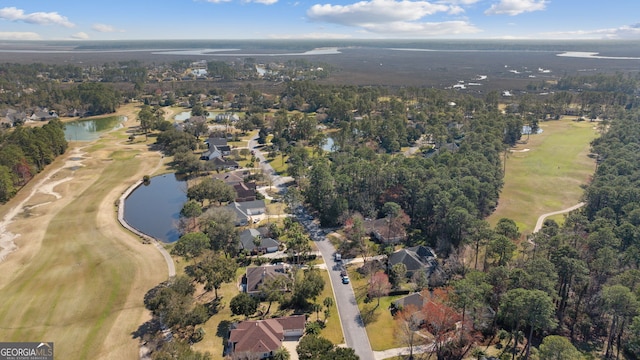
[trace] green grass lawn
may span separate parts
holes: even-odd
[[[267,160],[276,172],[277,174],[282,175],[286,175],[286,172],[288,167],[286,162],[288,158],[288,156],[284,156],[280,154],[278,154],[275,158],[271,159],[272,158],[268,158]]]
[[[327,297],[334,299],[334,303],[330,309],[330,316],[327,321],[324,328],[321,333],[321,336],[328,339],[334,344],[340,344],[344,343],[344,339],[340,321],[330,281],[328,272],[324,270],[320,271],[325,281],[325,286],[322,294],[318,297],[318,301],[321,302]],[[316,318],[315,314],[312,314],[309,319],[314,319]],[[323,314],[320,314],[321,319],[324,319]]]
[[[348,268],[349,275],[356,297],[361,314],[364,321],[368,336],[373,350],[378,351],[406,346],[399,341],[396,335],[395,321],[389,310],[390,304],[402,296],[389,296],[380,298],[379,306],[376,299],[366,303],[366,298],[368,283],[368,278],[362,276],[352,268]]]
[[[578,203],[583,193],[582,185],[588,183],[595,168],[595,163],[588,155],[590,151],[590,143],[597,135],[596,124],[589,122],[576,122],[569,118],[558,121],[550,121],[539,124],[544,133],[531,136],[527,143],[520,144],[507,155],[506,164],[505,184],[500,196],[498,208],[487,220],[494,226],[501,217],[514,219],[522,233],[530,233],[533,229],[538,217],[544,213],[565,209]],[[521,140],[526,141],[526,135]]]

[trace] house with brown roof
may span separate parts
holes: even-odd
[[[212,177],[215,181],[217,179],[222,181],[229,185],[234,186],[244,181],[245,176],[248,175],[248,171],[236,171],[221,173],[217,173],[212,175]]]
[[[236,195],[235,202],[253,201],[257,200],[256,199],[256,183],[254,182],[244,183],[246,182],[241,182],[233,185]]]
[[[249,358],[264,359],[269,358],[276,350],[282,346],[282,341],[286,338],[299,338],[304,332],[306,320],[305,315],[296,315],[287,317],[250,321],[245,321],[232,325],[227,346],[228,354],[245,355]]]
[[[407,233],[403,226],[395,226],[391,224],[388,218],[379,218],[381,219],[369,220],[365,221],[365,229],[378,241],[384,244],[394,244],[399,243],[403,241],[407,238]]]
[[[282,276],[289,278],[290,274],[288,265],[284,264],[278,264],[276,265],[265,265],[257,267],[247,267],[246,273],[242,280],[244,287],[244,291],[250,295],[255,296],[259,296],[261,291],[260,287],[265,283]],[[287,291],[287,287],[283,286],[282,291]]]

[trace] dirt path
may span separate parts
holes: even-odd
[[[571,207],[561,210],[544,214],[540,215],[540,217],[538,218],[533,232],[535,233],[539,231],[541,228],[546,218],[552,216],[570,212],[579,208],[585,205],[585,204],[586,203],[582,202],[580,203],[575,205]]]

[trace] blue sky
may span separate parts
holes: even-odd
[[[440,39],[640,39],[640,0],[438,0],[413,1],[405,0],[127,0],[1,0],[0,5],[0,40],[62,40],[195,39],[376,39],[395,38]]]

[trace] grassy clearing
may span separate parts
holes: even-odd
[[[493,226],[501,218],[506,217],[514,220],[523,233],[532,232],[539,215],[567,208],[578,203],[583,193],[582,185],[588,183],[595,168],[595,162],[588,157],[591,141],[597,136],[596,123],[572,121],[569,117],[559,121],[552,121],[541,123],[542,133],[530,137],[527,143],[520,144],[507,155],[505,182],[496,211],[487,219]]]

